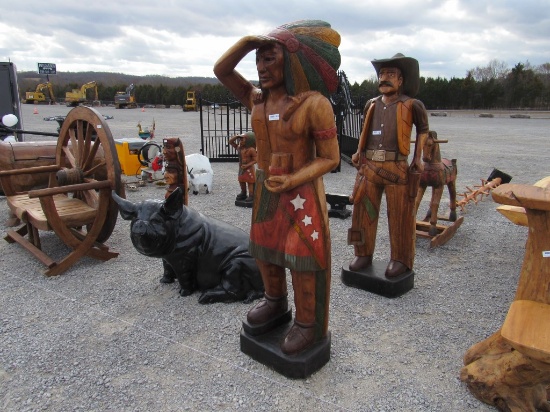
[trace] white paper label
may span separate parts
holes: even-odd
[[[269,121],[279,120],[279,114],[270,114],[269,117]]]
[[[547,258],[550,257],[550,251],[543,251],[542,253],[543,257]]]

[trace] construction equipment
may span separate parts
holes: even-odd
[[[25,103],[30,104],[38,103],[42,103],[55,104],[56,102],[55,97],[52,86],[51,82],[42,83],[38,84],[34,92],[26,92],[25,99]],[[48,98],[43,91],[45,88],[48,92],[49,96]]]
[[[66,92],[65,102],[68,107],[73,107],[77,106],[82,103],[88,102],[87,95],[87,89],[94,89],[94,96],[93,100],[96,101],[98,100],[98,92],[97,85],[95,81],[91,81],[82,85],[80,89],[74,89],[70,92]]]
[[[195,93],[194,91],[187,91],[185,105],[184,103],[183,111],[197,111],[197,104],[196,100]]]
[[[125,91],[119,91],[115,93],[114,100],[116,109],[125,108],[137,108],[137,104],[135,100],[135,96],[134,91],[135,87],[134,84],[130,84]]]

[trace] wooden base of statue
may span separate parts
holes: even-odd
[[[317,342],[309,348],[295,355],[287,355],[282,352],[280,348],[281,343],[292,325],[290,310],[287,316],[278,327],[269,331],[264,333],[250,325],[245,319],[240,336],[240,341],[241,351],[260,363],[271,368],[282,375],[292,379],[305,379],[323,367],[330,359],[331,336],[329,331],[325,338]]]
[[[341,279],[346,286],[354,287],[360,289],[386,297],[393,298],[403,295],[414,288],[414,271],[410,270],[397,277],[391,278],[386,277],[385,274],[387,263],[380,261],[373,261],[372,265],[360,271],[353,271],[345,267],[342,268]]]
[[[429,247],[432,248],[440,246],[446,243],[453,237],[460,226],[463,222],[463,217],[461,216],[456,219],[456,221],[452,222],[446,217],[438,216],[438,221],[450,222],[450,224],[436,223],[437,234],[434,236],[429,235],[430,226],[430,222],[416,220],[416,233],[417,237],[430,239]]]
[[[353,213],[345,207],[352,204],[349,200],[349,195],[335,194],[326,193],[326,200],[328,204],[329,202],[330,208],[328,211],[328,216],[342,219],[346,219]]]
[[[550,411],[550,295],[548,291],[550,287],[550,231],[550,190],[541,187],[511,184],[504,184],[493,190],[492,197],[498,203],[511,206],[524,208],[529,228],[524,259],[519,279],[516,295],[501,329],[488,338],[471,347],[464,356],[464,366],[461,371],[460,376],[474,395],[483,402],[493,405],[503,411]]]
[[[244,200],[235,200],[235,206],[248,208],[252,208],[253,206],[253,200],[248,201]]]

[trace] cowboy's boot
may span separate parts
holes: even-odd
[[[292,272],[296,312],[294,324],[290,329],[281,345],[282,352],[288,355],[294,355],[308,348],[315,342],[316,328],[315,305],[316,301],[315,290],[316,278],[314,272]]]
[[[353,260],[349,265],[349,269],[353,271],[359,271],[367,268],[372,265],[372,261],[373,257],[372,255],[369,255],[365,256],[356,256]]]
[[[266,328],[262,330],[262,333],[272,329],[282,323],[276,321],[288,313],[288,307],[286,273],[281,268],[273,265],[259,264],[260,267],[265,290],[264,298],[253,308],[247,314],[247,319],[248,323],[254,326],[266,325]],[[273,325],[268,323],[273,322]]]
[[[411,270],[406,266],[406,265],[401,262],[394,260],[390,260],[385,272],[385,276],[389,278],[394,278],[402,275],[406,272]]]

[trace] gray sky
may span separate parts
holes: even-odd
[[[199,76],[214,77],[212,67],[217,58],[240,37],[249,34],[265,34],[278,25],[302,19],[320,19],[329,22],[341,35],[341,68],[352,83],[371,78],[375,73],[370,60],[390,57],[399,52],[419,59],[421,76],[429,77],[464,78],[468,69],[487,66],[491,60],[504,61],[510,69],[518,63],[528,62],[534,66],[550,61],[550,0],[376,0],[299,0],[293,1],[227,0],[166,0],[156,1],[134,0],[109,1],[25,0],[14,1],[0,0],[3,12],[0,16],[0,61],[13,61],[20,71],[36,71],[38,62],[55,63],[59,72],[106,71],[138,75]],[[257,79],[253,55],[249,55],[237,68],[246,78]]]

